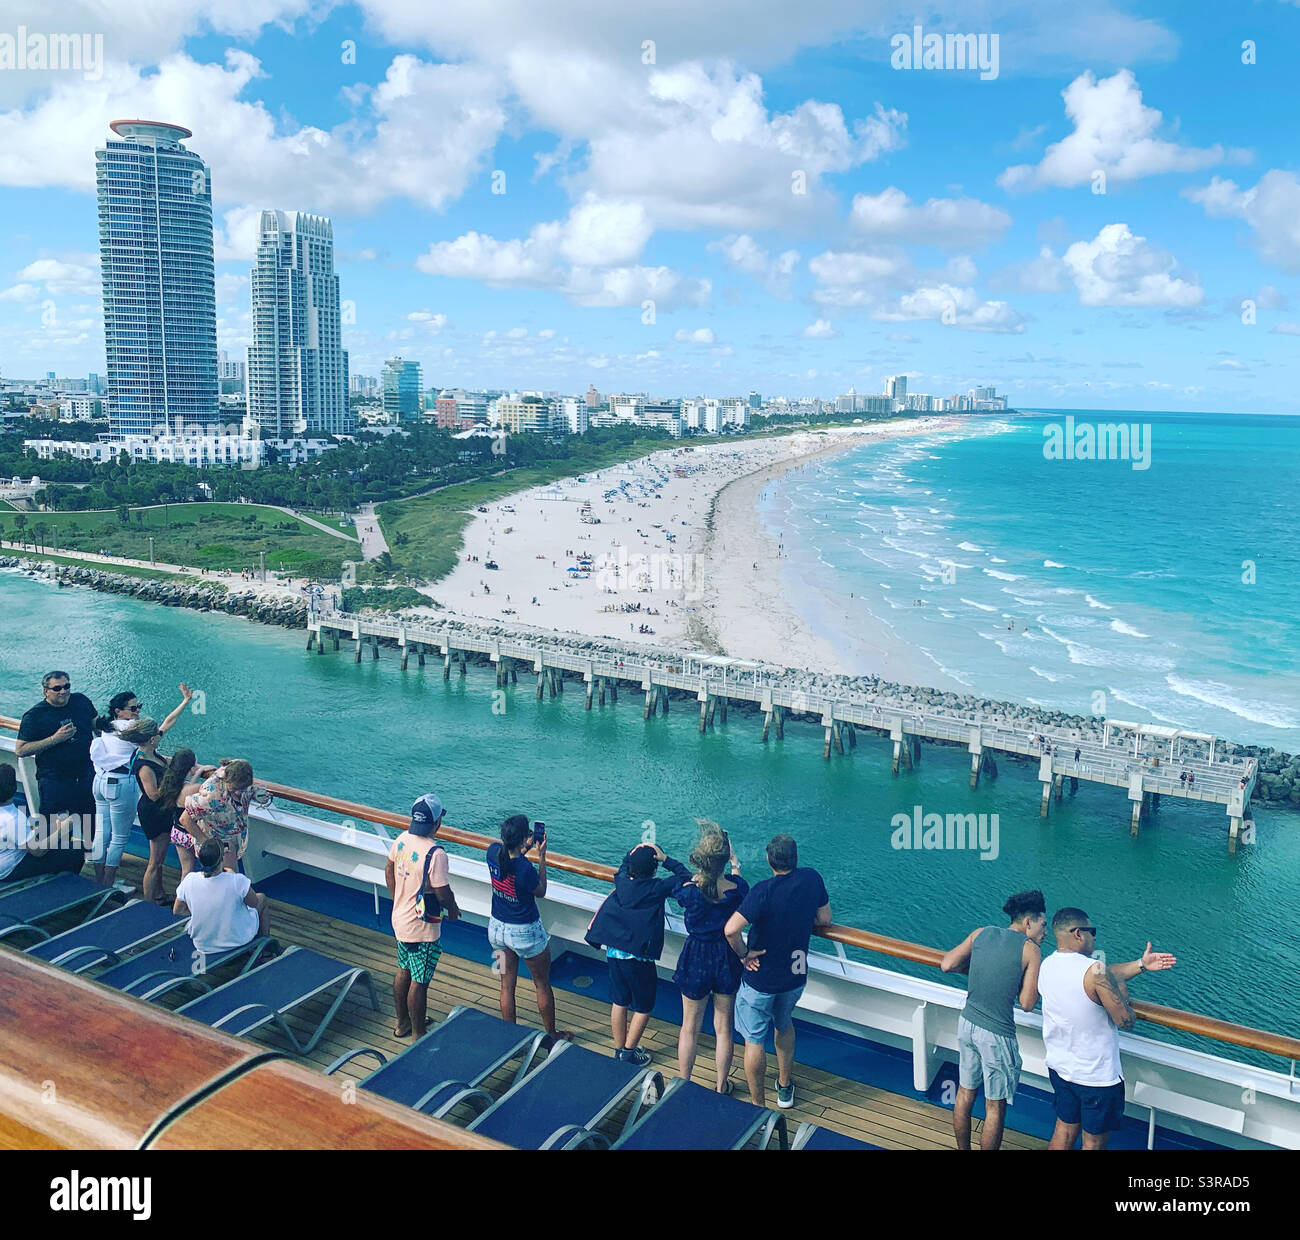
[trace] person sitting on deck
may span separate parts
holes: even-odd
[[[199,955],[245,946],[257,936],[268,934],[269,921],[265,895],[253,892],[248,877],[223,868],[224,849],[220,840],[214,837],[206,840],[199,850],[198,859],[201,871],[191,871],[178,883],[173,910],[176,915],[190,914],[187,931]]]
[[[985,1092],[986,1116],[979,1147],[986,1151],[1000,1149],[1007,1105],[1014,1099],[1022,1065],[1014,1024],[1013,1005],[1017,999],[1023,1011],[1030,1012],[1038,1001],[1037,979],[1042,958],[1039,946],[1048,928],[1043,893],[1034,890],[1012,894],[1001,909],[1010,919],[1010,927],[981,926],[944,956],[941,967],[944,972],[968,972],[968,997],[958,1022],[959,1086],[953,1112],[954,1133],[958,1150],[970,1150],[971,1112],[982,1085]]]
[[[754,885],[724,929],[732,950],[739,956],[748,975],[740,985],[735,1005],[737,1026],[746,1042],[744,1066],[753,1104],[765,1106],[765,1044],[768,1033],[773,1031],[778,1069],[778,1106],[785,1110],[794,1106],[793,1068],[795,1041],[793,1013],[806,981],[809,944],[813,927],[831,925],[832,915],[824,882],[816,869],[798,867],[797,842],[787,834],[778,834],[769,841],[765,854],[774,876]],[[747,944],[742,935],[747,927],[752,927]]]
[[[1152,951],[1150,942],[1138,960],[1110,966],[1096,948],[1098,930],[1082,909],[1068,907],[1058,910],[1051,923],[1057,950],[1044,960],[1038,974],[1043,1007],[1043,1037],[1046,1062],[1055,1097],[1056,1123],[1049,1149],[1072,1150],[1082,1128],[1084,1150],[1105,1150],[1110,1132],[1123,1122],[1125,1099],[1117,1029],[1132,1030],[1137,1018],[1124,983],[1139,974],[1173,968],[1177,959],[1171,954]]]
[[[0,883],[14,882],[46,874],[77,871],[81,868],[84,856],[80,850],[43,847],[39,838],[33,839],[25,806],[14,805],[17,783],[15,767],[0,764]]]
[[[461,914],[449,883],[449,865],[446,850],[432,842],[446,813],[438,796],[428,792],[412,805],[410,826],[393,841],[386,860],[385,876],[392,903],[391,925],[397,942],[398,969],[393,983],[397,1023],[392,1035],[399,1038],[423,1036],[427,1028],[427,991],[441,954],[441,920],[455,921]]]
[[[729,918],[749,892],[749,885],[740,875],[740,866],[726,833],[715,823],[700,818],[701,835],[689,859],[697,871],[693,879],[675,892],[673,898],[683,908],[686,937],[673,979],[682,991],[683,1016],[678,1049],[679,1077],[690,1081],[697,1053],[699,1033],[709,998],[713,999],[717,1093],[730,1093],[734,1090],[729,1079],[734,1047],[733,1026],[734,999],[742,979],[743,967],[722,933]],[[730,877],[722,876],[729,864]]]
[[[588,945],[606,950],[611,996],[611,1028],[617,1059],[645,1067],[651,1056],[639,1046],[655,1002],[658,978],[656,964],[664,945],[664,905],[667,898],[692,877],[684,865],[665,854],[656,844],[644,843],[633,848],[623,860],[615,878],[614,890],[606,897],[590,923],[585,938]],[[672,878],[656,878],[660,864],[670,871]]]
[[[507,818],[500,827],[500,840],[488,847],[486,857],[492,888],[491,916],[488,925],[488,940],[493,949],[494,969],[500,976],[500,1008],[503,1020],[516,1022],[516,989],[520,958],[525,959],[536,990],[538,1010],[547,1034],[569,1039],[570,1033],[558,1034],[555,1023],[555,998],[549,979],[550,963],[549,939],[535,901],[545,896],[547,888],[546,858],[547,840],[543,823],[535,824],[542,830],[537,843],[537,866],[526,855],[533,845],[527,817],[518,813]]]

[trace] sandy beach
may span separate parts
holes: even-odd
[[[785,600],[781,582],[782,552],[762,529],[754,507],[762,488],[788,471],[864,443],[960,427],[960,418],[925,418],[905,422],[811,431],[698,448],[687,444],[636,461],[522,492],[485,506],[468,525],[457,569],[426,591],[447,611],[479,620],[790,664],[830,673],[849,671],[831,645],[816,636]]]

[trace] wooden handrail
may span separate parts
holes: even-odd
[[[1293,1060],[1300,1060],[1300,1039],[1225,1021],[1195,1013],[1141,1001],[1132,1002],[1136,1015],[1150,1023]],[[938,968],[944,956],[942,950],[842,925],[835,924],[816,928],[815,933],[829,940],[868,951]],[[400,830],[409,824],[408,816],[269,781],[259,781],[271,794],[287,801]],[[548,851],[547,865],[557,870],[612,883],[617,869],[604,864]],[[439,831],[438,839],[484,851],[496,838],[445,825]],[[0,715],[0,728],[16,730],[17,721]]]

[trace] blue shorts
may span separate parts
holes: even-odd
[[[494,950],[507,949],[523,959],[533,959],[546,951],[549,945],[549,937],[540,919],[526,924],[507,923],[491,917],[488,924],[488,940]]]
[[[607,962],[612,1006],[629,1008],[633,1013],[644,1014],[652,1012],[657,994],[658,974],[655,962],[639,959],[608,957]]]
[[[987,1101],[1013,1100],[1023,1066],[1016,1037],[996,1034],[973,1024],[962,1015],[958,1021],[959,1083],[963,1089],[978,1090],[983,1086]]]
[[[767,994],[756,990],[743,980],[735,999],[735,1021],[737,1029],[747,1043],[764,1044],[769,1032],[784,1033],[792,1024],[793,1012],[804,989],[803,985],[793,989],[773,994]]]
[[[1049,1069],[1049,1078],[1054,1090],[1056,1116],[1062,1122],[1069,1125],[1081,1124],[1083,1131],[1092,1135],[1103,1135],[1121,1126],[1124,1116],[1125,1094],[1123,1080],[1111,1086],[1094,1086],[1074,1084],[1064,1079],[1054,1069]]]

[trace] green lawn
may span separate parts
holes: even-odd
[[[626,445],[610,445],[607,450],[581,462],[559,462],[549,465],[512,470],[498,477],[449,486],[427,495],[378,505],[376,511],[392,556],[404,575],[432,582],[450,573],[457,563],[465,529],[477,507],[519,491],[605,468],[612,464],[629,461],[679,445],[653,440]],[[399,533],[410,539],[403,545],[398,540]],[[358,570],[358,579],[367,577],[365,570]]]
[[[149,536],[154,538],[154,560],[199,568],[239,570],[259,566],[259,552],[265,552],[267,569],[338,577],[343,559],[357,557],[357,543],[343,541],[276,509],[262,506],[219,503],[190,503],[131,510],[124,525],[115,511],[28,513],[20,534],[17,513],[0,512],[0,530],[7,541],[22,540],[49,545],[57,538],[59,548],[149,560]]]

